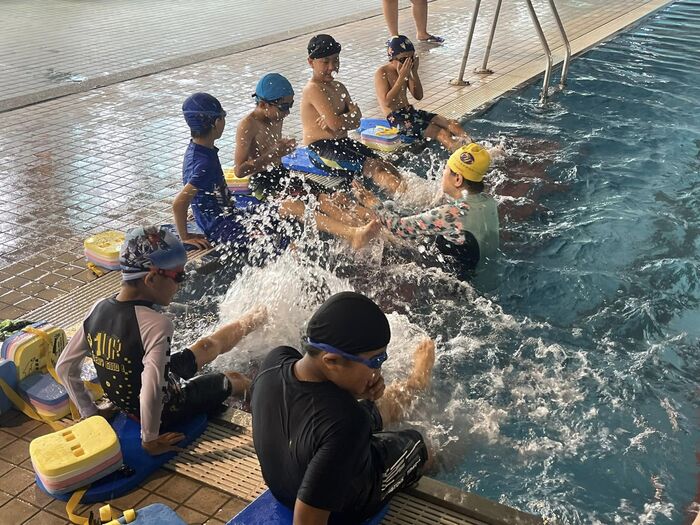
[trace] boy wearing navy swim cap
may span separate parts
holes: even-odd
[[[388,63],[383,65],[376,71],[374,81],[378,103],[391,125],[399,129],[400,133],[418,138],[437,139],[448,151],[454,151],[472,140],[457,121],[439,115],[414,108],[408,100],[407,91],[417,100],[423,100],[423,90],[418,71],[419,59],[415,54],[414,45],[405,35],[392,36],[387,43]]]
[[[154,226],[136,228],[129,232],[122,246],[120,257],[123,284],[118,295],[97,302],[59,357],[55,370],[83,418],[98,414],[98,409],[90,397],[80,376],[84,358],[91,355],[102,387],[109,400],[117,407],[140,421],[143,448],[150,454],[155,455],[171,451],[184,438],[183,434],[166,431],[170,425],[187,420],[199,414],[216,411],[229,396],[245,397],[250,381],[241,374],[234,372],[197,374],[203,366],[234,347],[245,336],[266,322],[267,314],[264,308],[252,310],[236,321],[227,324],[182,351],[170,354],[174,328],[170,319],[153,308],[157,305],[165,306],[170,303],[186,276],[184,269],[187,258],[183,244],[166,229]]]
[[[304,220],[305,210],[304,203],[298,200],[288,199],[278,202],[271,201],[244,209],[237,209],[227,186],[215,144],[224,131],[226,113],[217,99],[207,93],[196,93],[186,99],[183,105],[183,115],[190,129],[192,138],[185,154],[183,165],[183,188],[173,201],[173,214],[178,233],[184,242],[199,248],[209,247],[209,242],[226,245],[236,256],[244,258],[248,252],[248,233],[250,221],[254,221],[254,226],[268,235],[275,233],[280,219]],[[378,232],[378,222],[370,221],[358,226],[348,226],[317,211],[315,215],[317,229],[346,239],[353,248],[359,249],[366,245]],[[282,83],[279,75],[272,84],[261,89],[264,96],[273,97],[289,92],[292,88]],[[205,239],[188,233],[186,226],[187,210],[191,205],[196,224],[204,231]],[[271,166],[264,156],[258,163],[254,161],[243,167],[244,172]],[[266,112],[269,117],[280,118],[278,108],[271,109],[267,100]],[[288,149],[290,142],[279,147],[275,146],[275,160],[280,151]],[[272,220],[267,220],[259,211],[264,211]],[[277,97],[277,104],[291,104],[280,102]],[[278,123],[281,135],[281,119]],[[265,207],[256,210],[261,205]]]
[[[303,143],[309,147],[311,161],[316,167],[333,175],[346,177],[350,180],[356,177],[370,178],[382,189],[391,195],[405,191],[405,185],[398,170],[390,163],[382,159],[373,151],[363,144],[348,137],[348,131],[358,129],[362,115],[359,106],[353,102],[346,87],[333,77],[339,70],[341,45],[330,35],[321,34],[313,37],[308,44],[308,63],[312,69],[312,76],[303,90],[301,105],[301,115],[303,130]]]
[[[420,433],[414,430],[383,431],[383,426],[400,421],[415,398],[429,387],[434,361],[434,344],[429,338],[420,343],[414,353],[413,368],[407,380],[385,387],[380,365],[388,358],[386,349],[391,336],[388,320],[379,307],[367,297],[355,292],[343,292],[330,297],[309,320],[304,345],[305,355],[290,347],[278,347],[268,354],[252,387],[253,440],[264,479],[274,496],[293,511],[295,523],[334,524],[356,524],[375,514],[399,490],[418,482],[428,458],[428,451]]]

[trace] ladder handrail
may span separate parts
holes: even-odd
[[[464,75],[474,32],[480,6],[481,0],[475,0],[475,6],[466,42],[458,78],[450,81],[451,84],[461,86],[469,85],[469,82],[464,80]]]
[[[563,90],[566,84],[571,53],[570,43],[557,9],[554,0],[549,0],[549,3],[559,30],[560,34],[565,46],[565,57],[563,61],[560,81],[559,86]]]
[[[540,39],[540,41],[546,56],[546,63],[543,82],[543,86],[540,98],[540,102],[544,104],[547,100],[549,95],[549,83],[551,75],[552,61],[552,54],[538,18],[531,0],[525,0],[531,19]]]
[[[549,83],[551,78],[552,62],[552,53],[531,0],[525,0],[529,14],[539,38],[546,57],[546,63],[540,100],[543,104],[549,98]],[[565,89],[571,55],[570,43],[557,9],[554,0],[548,0],[552,12],[565,47],[565,55],[562,66],[562,70],[559,88]],[[475,0],[474,10],[459,72],[458,78],[449,82],[454,85],[464,86],[470,83],[464,80],[464,75],[480,7],[481,0]],[[502,0],[498,0],[481,68],[477,68],[474,72],[484,74],[492,73],[487,67],[489,57],[501,9]]]

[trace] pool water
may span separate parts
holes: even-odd
[[[700,0],[683,0],[671,5],[627,33],[573,60],[567,90],[554,95],[546,108],[537,103],[539,88],[536,84],[501,100],[483,114],[464,123],[476,136],[503,142],[519,165],[504,164],[491,173],[492,188],[502,202],[502,258],[496,287],[459,282],[436,269],[422,269],[410,261],[388,260],[379,243],[350,263],[347,250],[326,243],[321,251],[295,250],[265,268],[247,268],[231,282],[229,277],[210,278],[208,296],[187,298],[190,311],[177,319],[180,327],[198,333],[220,318],[227,321],[258,301],[270,306],[271,324],[215,363],[216,368],[245,368],[274,344],[299,344],[305,320],[330,293],[353,288],[373,296],[390,312],[393,336],[386,378],[398,378],[409,368],[412,345],[427,333],[439,340],[432,393],[417,403],[408,423],[422,430],[440,456],[440,469],[433,475],[442,481],[565,524],[628,523],[681,523],[700,489],[696,459],[700,444],[700,255]],[[430,149],[419,164],[411,153],[401,160],[403,167],[437,176],[445,156]],[[309,246],[317,241],[309,232]]]

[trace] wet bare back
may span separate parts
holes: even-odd
[[[339,116],[349,111],[349,105],[352,101],[346,88],[340,81],[324,82],[317,82],[311,79],[305,87],[302,94],[301,115],[303,130],[303,144],[307,145],[318,140],[340,138],[347,137],[347,129],[334,129],[320,127],[317,121],[319,117],[328,115]]]

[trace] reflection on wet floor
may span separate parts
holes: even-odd
[[[189,134],[180,114],[181,103],[192,91],[205,90],[217,95],[229,113],[228,128],[219,142],[221,162],[232,164],[235,124],[252,106],[250,95],[260,74],[278,70],[290,79],[298,95],[309,74],[305,49],[308,36],[301,36],[284,42],[78,94],[52,100],[0,114],[0,180],[4,189],[0,198],[3,220],[0,226],[0,317],[15,318],[95,277],[84,269],[81,254],[83,240],[92,233],[109,229],[122,230],[146,222],[171,223],[171,201],[181,184],[181,160]],[[463,47],[462,39],[450,35],[462,35],[467,11],[458,0],[439,0],[431,4],[431,28],[449,38],[444,46],[417,45],[426,96],[419,106],[436,109],[460,95],[485,84],[540,55],[539,44],[522,9],[503,13],[490,64],[497,74],[473,79],[472,86],[455,89],[446,82],[455,75]],[[384,60],[385,26],[380,16],[329,29],[344,46],[340,77],[367,117],[379,116],[370,73]],[[639,1],[623,0],[611,4],[597,0],[584,4],[562,0],[560,11],[572,38],[640,5]],[[488,23],[478,26],[472,53],[477,61],[487,38]],[[285,123],[285,135],[300,136],[299,118],[294,112]],[[543,17],[545,32],[555,32],[553,20]],[[401,12],[401,25],[411,24],[409,10]],[[484,20],[488,20],[495,6],[482,6]],[[75,71],[52,64],[54,71]],[[166,17],[162,24],[177,23],[174,13],[170,22]]]

